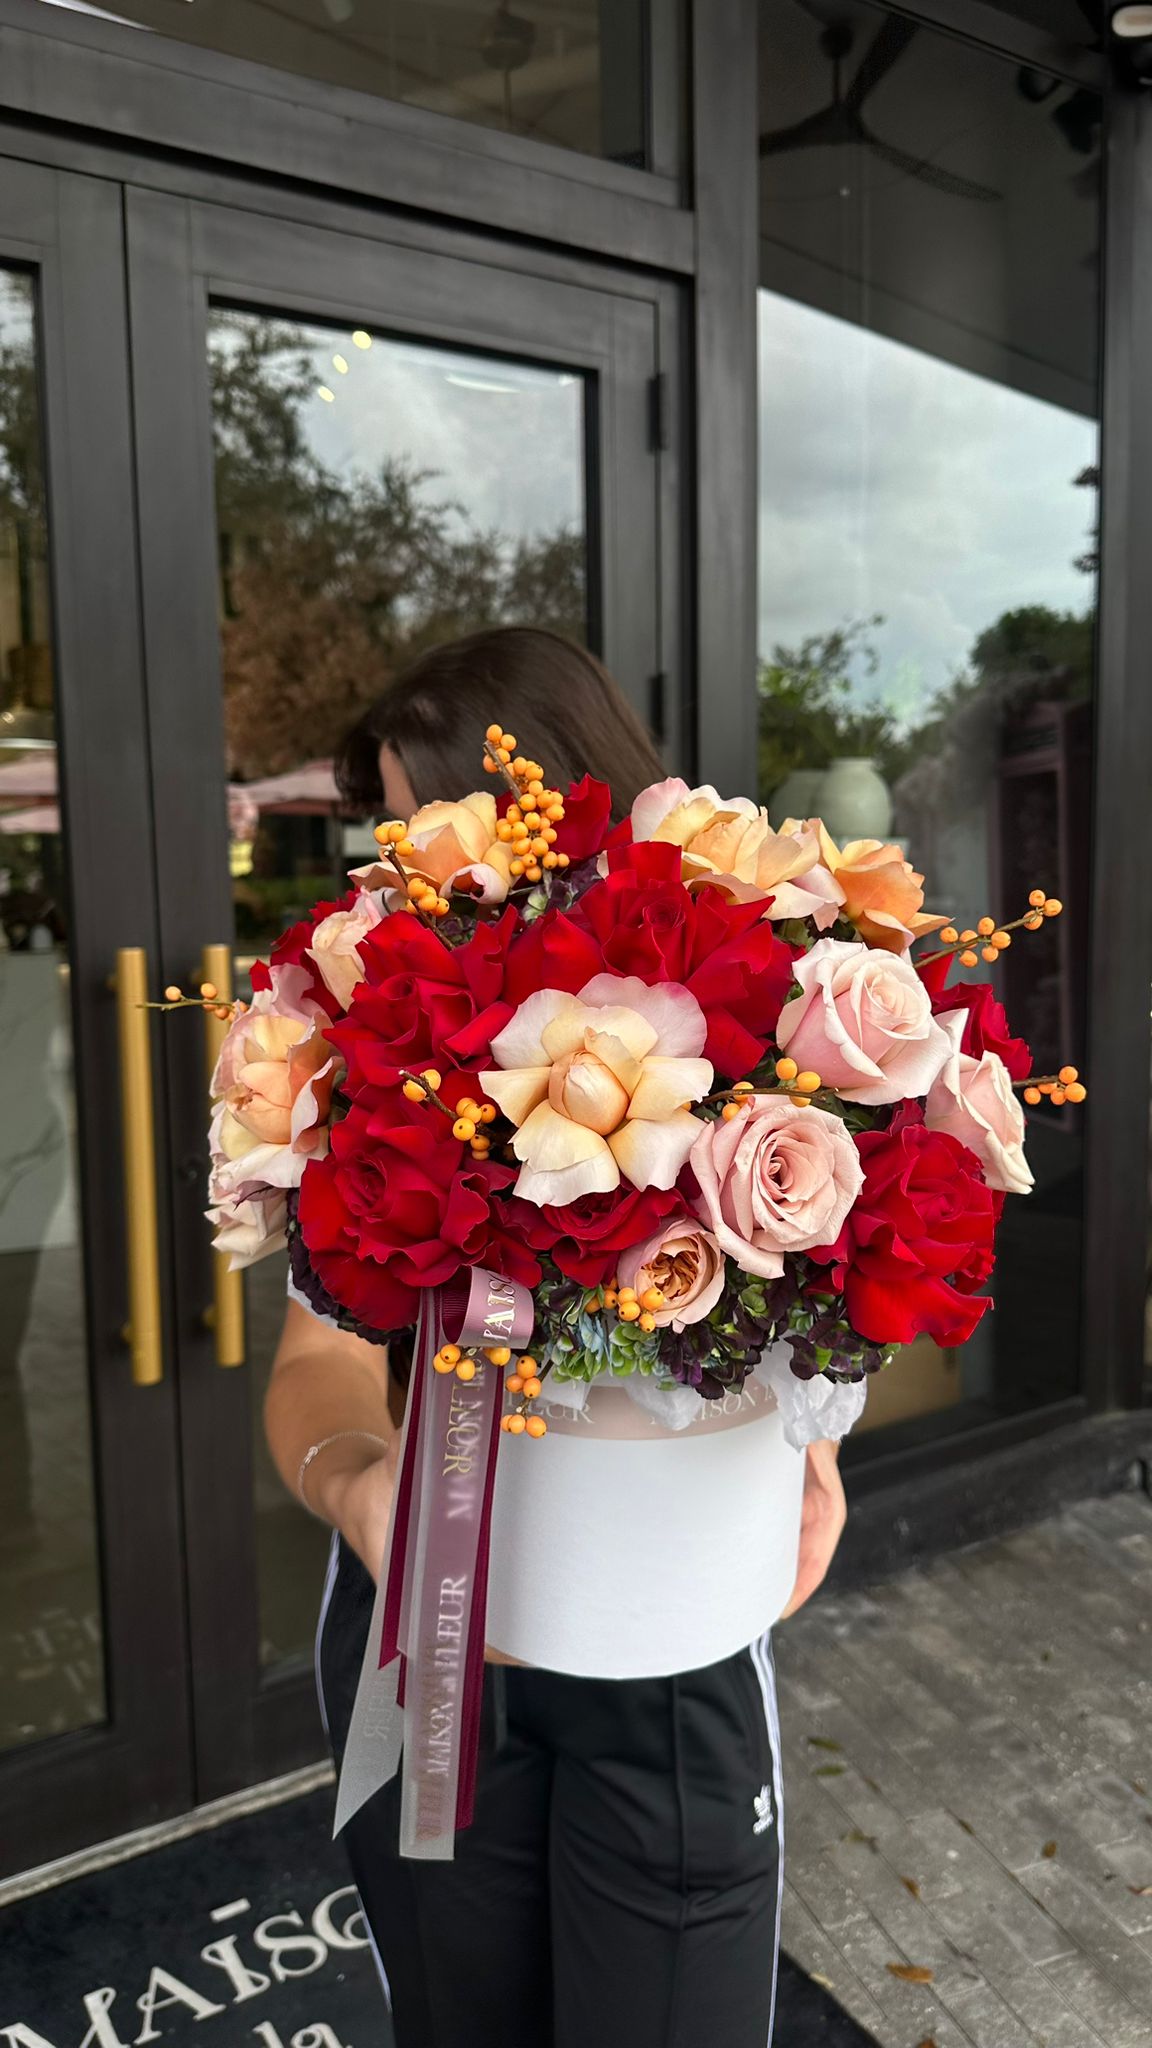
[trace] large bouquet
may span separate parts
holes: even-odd
[[[288,930],[253,976],[253,1001],[234,1005],[213,1083],[211,1215],[219,1249],[245,1265],[288,1242],[295,1290],[342,1326],[378,1340],[420,1327],[409,1417],[441,1379],[488,1393],[483,1427],[538,1439],[547,1432],[538,1397],[607,1377],[712,1399],[739,1388],[767,1350],[788,1360],[780,1395],[796,1437],[821,1433],[830,1388],[857,1385],[921,1332],[945,1346],[965,1341],[988,1310],[996,1227],[1005,1195],[1029,1190],[1021,1102],[1082,1100],[1075,1069],[1037,1078],[988,982],[949,982],[950,967],[988,961],[1062,907],[1037,888],[1016,920],[962,929],[924,911],[922,881],[897,846],[862,840],[839,848],[818,819],[772,828],[755,804],[671,779],[643,791],[624,824],[612,826],[610,790],[587,778],[563,793],[493,724],[483,762],[498,787],[377,827],[378,861],[354,873],[351,893]],[[490,1288],[480,1308],[465,1298],[477,1272]]]

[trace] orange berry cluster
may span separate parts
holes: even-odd
[[[505,1382],[507,1391],[522,1398],[521,1407],[503,1416],[500,1425],[504,1432],[516,1435],[525,1434],[536,1440],[548,1432],[544,1417],[524,1413],[526,1403],[540,1396],[542,1382],[536,1360],[525,1355],[517,1361],[515,1369]],[[463,1351],[457,1343],[445,1342],[432,1360],[434,1370],[441,1374],[454,1373],[458,1380],[468,1384],[475,1378],[480,1365],[476,1351]],[[507,1345],[483,1348],[482,1355],[494,1368],[502,1369],[512,1363],[512,1351]]]
[[[450,903],[428,879],[417,871],[408,874],[402,863],[416,855],[417,849],[408,835],[408,827],[395,820],[374,827],[374,837],[397,871],[398,877],[405,882],[407,897],[405,908],[410,912],[431,919],[446,916],[450,910]]]
[[[514,1435],[526,1434],[532,1438],[538,1439],[547,1433],[547,1424],[542,1416],[525,1413],[527,1403],[539,1397],[542,1387],[542,1380],[537,1360],[525,1354],[518,1358],[505,1382],[506,1391],[521,1398],[520,1406],[501,1417],[501,1428],[506,1433]],[[512,1363],[512,1353],[508,1347],[499,1347],[488,1351],[487,1355],[492,1362],[502,1367]]]
[[[1018,928],[1037,931],[1046,920],[1062,914],[1063,904],[1058,898],[1049,897],[1043,889],[1033,889],[1029,895],[1029,910],[1010,924],[1000,925],[989,916],[982,917],[974,928],[960,930],[952,925],[944,926],[939,935],[944,948],[955,952],[960,964],[969,968],[977,966],[979,958],[992,965],[1012,943],[1011,931]]]
[[[487,1159],[491,1148],[491,1141],[485,1126],[493,1122],[497,1114],[495,1105],[467,1096],[460,1098],[456,1106],[456,1115],[452,1129],[453,1137],[460,1141],[469,1143],[474,1159]]]
[[[1056,1106],[1062,1106],[1066,1103],[1079,1104],[1086,1100],[1087,1088],[1080,1080],[1078,1069],[1073,1065],[1064,1065],[1056,1076],[1039,1078],[1029,1081],[1023,1088],[1023,1100],[1031,1106],[1037,1106],[1045,1096]]]
[[[757,1089],[752,1082],[741,1081],[734,1084],[721,1112],[723,1120],[731,1121],[749,1108],[758,1095],[785,1092],[796,1107],[809,1107],[812,1097],[823,1085],[819,1074],[811,1070],[800,1071],[795,1060],[785,1056],[775,1061],[774,1069],[778,1085],[776,1089]]]
[[[207,981],[200,983],[198,996],[187,996],[177,984],[169,984],[164,991],[164,1001],[162,1005],[148,1005],[147,1007],[171,1008],[191,1006],[203,1009],[222,1021],[230,1022],[237,1014],[247,1010],[248,1004],[240,1000],[233,1002],[221,1001],[215,984]]]
[[[514,878],[536,884],[547,870],[562,869],[569,865],[569,855],[556,852],[557,827],[565,818],[562,792],[545,786],[541,764],[516,753],[516,738],[495,724],[487,729],[484,768],[491,773],[502,773],[515,798],[496,827],[498,840],[510,847],[510,872]]]
[[[460,1142],[470,1144],[473,1157],[480,1160],[489,1156],[491,1140],[485,1127],[495,1121],[498,1112],[494,1104],[466,1096],[460,1098],[454,1112],[441,1100],[437,1092],[443,1084],[439,1070],[428,1068],[418,1076],[407,1073],[403,1081],[402,1092],[406,1099],[414,1103],[430,1101],[445,1114],[452,1118],[452,1135]]]
[[[619,1321],[636,1324],[644,1333],[651,1333],[656,1327],[655,1312],[665,1305],[665,1295],[658,1286],[652,1285],[638,1294],[631,1286],[621,1286],[614,1277],[608,1285],[594,1294],[585,1306],[594,1313],[601,1308],[615,1312]]]

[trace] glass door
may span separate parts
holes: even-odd
[[[155,1166],[148,1156],[150,1029],[132,997],[156,986],[156,921],[137,590],[121,210],[114,187],[7,160],[0,181],[0,1297],[0,1876],[187,1805],[192,1794],[185,1685],[175,1401],[161,1342],[164,1301]],[[134,1172],[128,1183],[116,1077],[122,1063],[135,1091]],[[108,988],[119,964],[120,1001]]]
[[[544,276],[509,255],[343,213],[316,227],[133,191],[128,216],[145,619],[166,976],[198,980],[206,943],[234,949],[212,957],[211,979],[230,969],[239,989],[252,959],[314,901],[341,892],[347,870],[371,848],[370,824],[342,807],[332,770],[340,738],[404,662],[426,646],[485,624],[534,622],[597,646],[645,714],[677,715],[664,657],[663,490],[652,399],[668,360],[660,292],[590,274]],[[311,1645],[328,1535],[286,1496],[264,1453],[259,1413],[284,1309],[285,1267],[269,1260],[239,1282],[215,1274],[203,1218],[204,1050],[185,1018],[167,1034],[174,1153],[179,1356],[198,1790],[206,1798],[315,1756],[320,1740],[311,1686]]]

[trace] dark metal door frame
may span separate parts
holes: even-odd
[[[652,377],[664,367],[677,384],[676,331],[663,286],[617,288],[611,272],[569,282],[555,261],[547,278],[456,232],[391,235],[380,216],[345,209],[338,229],[132,188],[125,203],[136,419],[143,609],[165,978],[186,981],[204,943],[231,938],[207,342],[208,311],[212,302],[270,308],[578,370],[589,378],[589,535],[594,637],[644,714],[650,709],[654,676],[664,673],[670,723],[677,725],[677,587],[668,570],[678,528],[678,508],[660,518],[661,464],[652,442]],[[310,1672],[259,1677],[248,1373],[217,1369],[202,1314],[211,1294],[201,1175],[191,1171],[174,1179],[175,1343],[181,1411],[190,1635],[199,1798],[210,1799],[313,1758],[320,1740]],[[171,1157],[184,1162],[204,1152],[203,1049],[194,1030],[168,1032]]]
[[[175,1395],[171,1373],[156,1386],[135,1386],[120,1329],[126,1318],[126,1233],[122,1197],[115,1005],[106,986],[118,946],[144,946],[156,984],[158,953],[140,629],[121,208],[117,189],[100,181],[6,160],[0,182],[0,259],[34,267],[38,279],[41,397],[45,433],[55,675],[70,897],[72,1014],[93,1446],[100,1537],[107,1722],[0,1756],[0,1874],[56,1857],[85,1842],[186,1808],[191,1795]]]

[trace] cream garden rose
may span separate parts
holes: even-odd
[[[785,1255],[834,1242],[862,1186],[863,1172],[855,1145],[839,1116],[811,1107],[799,1107],[783,1097],[758,1097],[735,1118],[702,1125],[689,1160],[699,1188],[696,1210],[723,1249],[748,1273],[776,1279],[783,1274]]]
[[[576,996],[547,988],[530,996],[491,1043],[497,1069],[480,1073],[480,1085],[517,1128],[512,1148],[523,1163],[515,1191],[537,1205],[565,1205],[587,1194],[612,1192],[624,1177],[636,1188],[673,1187],[701,1127],[687,1105],[707,1094],[714,1069],[701,1055],[707,1034],[706,1018],[695,998],[677,983],[648,986],[636,977],[596,975]]]
[[[652,1312],[655,1325],[678,1331],[706,1317],[719,1300],[725,1281],[725,1255],[714,1234],[688,1215],[667,1222],[650,1238],[620,1255],[619,1282],[639,1295],[656,1286],[664,1296],[664,1305]]]
[[[930,1129],[946,1132],[964,1143],[980,1159],[987,1186],[1001,1191],[1026,1195],[1035,1182],[1024,1155],[1025,1119],[1005,1064],[998,1054],[986,1050],[978,1060],[959,1049],[968,1012],[955,1010],[940,1019],[950,1038],[950,1054],[928,1093],[925,1108],[925,1121]]]
[[[844,1099],[873,1107],[926,1095],[949,1055],[952,1040],[933,1015],[929,996],[910,961],[903,956],[873,949],[861,943],[822,939],[795,962],[793,971],[802,993],[784,1004],[777,1028],[778,1044],[802,1069],[813,1070]]]
[[[834,922],[845,895],[825,864],[817,824],[789,820],[779,834],[771,830],[766,811],[745,798],[722,799],[712,785],[691,789],[681,778],[670,778],[643,791],[634,802],[631,818],[634,841],[651,840],[681,846],[683,880],[690,885],[715,885],[742,900],[772,897],[766,913],[771,921],[812,916],[822,930]]]

